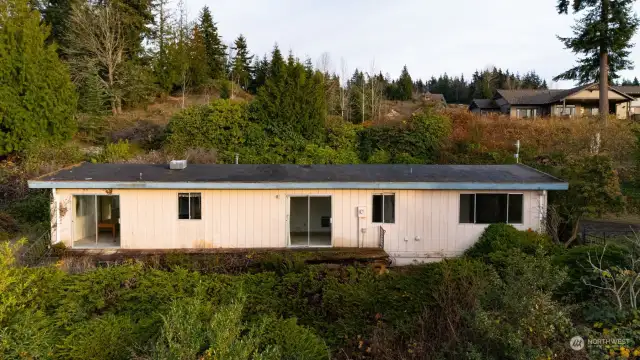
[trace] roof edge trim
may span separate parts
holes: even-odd
[[[518,183],[445,182],[256,182],[121,182],[81,181],[48,181],[32,180],[28,182],[30,188],[82,189],[233,189],[248,190],[271,189],[377,189],[400,190],[406,189],[415,190],[568,190],[568,182]]]

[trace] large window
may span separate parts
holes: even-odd
[[[201,193],[178,193],[178,211],[179,219],[201,219]]]
[[[466,223],[489,224],[496,223],[502,223],[519,224],[523,223],[523,194],[492,194],[481,193],[477,194],[460,194],[460,202],[459,223]]]
[[[373,207],[372,205],[373,212],[372,217],[373,223],[395,223],[395,194],[374,194],[373,197]]]
[[[520,109],[516,109],[516,116],[519,118],[535,118],[537,115],[537,109],[533,108],[518,108]]]

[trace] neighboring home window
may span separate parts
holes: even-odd
[[[519,224],[523,223],[523,194],[494,194],[480,193],[478,194],[460,194],[459,223],[465,223],[487,224],[502,223]]]
[[[576,109],[575,105],[567,105],[563,107],[562,105],[558,105],[555,109],[555,114],[559,116],[574,116],[576,113]]]
[[[517,112],[516,116],[519,118],[535,118],[537,114],[537,109],[526,109],[522,108],[524,109],[518,109],[516,110]]]
[[[201,193],[178,193],[178,207],[179,219],[201,219]]]
[[[372,217],[373,223],[395,223],[395,194],[373,194],[373,215]]]

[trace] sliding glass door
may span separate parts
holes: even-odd
[[[307,195],[303,196],[289,196],[288,218],[289,226],[288,230],[289,238],[289,246],[294,247],[330,247],[332,244],[332,205],[330,196],[322,196]]]
[[[74,205],[73,228],[73,248],[111,248],[120,246],[120,220],[119,196],[103,195],[75,195],[73,198]]]

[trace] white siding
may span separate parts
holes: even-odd
[[[487,225],[459,224],[459,195],[468,191],[422,190],[385,190],[384,194],[395,193],[395,224],[378,224],[372,223],[372,197],[381,191],[356,189],[332,190],[192,190],[202,194],[202,220],[178,220],[178,205],[177,194],[186,190],[162,190],[114,189],[111,194],[120,196],[121,220],[121,247],[130,249],[225,248],[282,248],[287,246],[287,195],[330,195],[332,199],[332,239],[334,247],[357,247],[359,233],[361,247],[378,247],[381,225],[386,229],[384,249],[396,258],[437,258],[458,255],[475,242]],[[63,209],[60,213],[60,241],[71,247],[73,236],[73,195],[93,194],[104,195],[107,190],[57,189],[57,196]],[[542,216],[546,211],[546,193],[541,191],[510,191],[524,194],[523,224],[514,226],[523,230],[539,230]],[[357,211],[358,206],[366,206],[366,218],[358,220]]]

